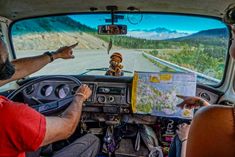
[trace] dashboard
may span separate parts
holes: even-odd
[[[80,77],[81,82],[88,85],[92,91],[91,97],[85,102],[85,106],[83,107],[83,111],[89,112],[106,113],[112,114],[127,113],[131,113],[131,84],[132,80],[130,77],[118,78],[120,79],[110,77],[108,78],[104,77],[102,79],[98,77],[86,79],[88,76]],[[56,80],[47,80],[34,84],[23,90],[23,98],[25,103],[29,104],[33,107],[35,105],[39,105],[45,103],[62,99],[73,96],[78,88],[78,85],[72,81],[62,80],[59,81],[55,79]]]
[[[115,115],[120,114],[125,114],[132,113],[131,106],[132,77],[121,77],[103,76],[83,75],[73,76],[78,78],[81,82],[88,85],[92,91],[91,97],[85,102],[85,106],[83,108],[83,112],[96,113],[102,113]],[[64,80],[50,79],[52,80],[47,80],[36,83],[22,91],[23,96],[23,101],[28,104],[32,107],[58,100],[73,96],[78,88],[78,85],[72,81]],[[197,85],[197,95],[207,100],[212,104],[217,103],[220,96],[217,91],[212,91],[208,89],[203,86]],[[48,106],[48,108],[53,108],[53,106]],[[21,83],[24,84],[25,82]]]

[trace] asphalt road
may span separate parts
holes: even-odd
[[[155,72],[159,71],[159,68],[148,60],[142,56],[142,51],[136,50],[112,50],[109,55],[108,55],[106,50],[87,50],[83,49],[85,50],[76,50],[74,51],[75,59],[65,60],[60,59],[55,61],[54,62],[49,64],[45,67],[33,75],[35,76],[42,75],[63,74],[67,75],[68,74],[77,75],[75,74],[80,74],[86,71],[86,69],[93,68],[105,68],[109,66],[109,58],[112,53],[118,51],[116,52],[121,52],[123,56],[123,62],[124,68],[122,69],[127,70],[132,72],[135,71],[142,71]],[[18,56],[22,57],[25,56],[42,54],[44,52],[42,51],[36,51],[32,52],[18,52]],[[96,75],[94,74],[102,75],[106,72],[93,71],[86,74]],[[126,74],[127,76],[133,74]]]

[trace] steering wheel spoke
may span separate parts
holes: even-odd
[[[31,107],[33,108],[39,112],[43,114],[48,114],[57,112],[63,109],[64,109],[69,106],[69,105],[72,101],[73,100],[73,96],[69,96],[69,97],[62,99],[60,99],[60,100],[47,103],[34,106]]]

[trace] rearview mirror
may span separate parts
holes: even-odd
[[[98,34],[105,35],[116,35],[127,34],[127,25],[99,25],[98,28]]]

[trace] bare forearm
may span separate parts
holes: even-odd
[[[181,152],[181,157],[186,157],[186,149],[187,141],[186,141],[182,143]]]
[[[42,146],[61,140],[65,139],[72,135],[76,128],[79,122],[81,116],[83,101],[84,103],[83,97],[77,96],[76,96],[70,106],[64,111],[60,117],[46,117],[47,126],[46,130],[46,134],[44,140],[42,144]]]
[[[73,52],[72,49],[76,47],[79,44],[77,43],[70,46],[66,46],[62,47],[55,51],[51,53],[47,54],[45,54],[33,57],[29,57],[25,58],[17,59],[13,61],[12,62],[15,67],[15,74],[10,78],[12,79],[4,80],[0,80],[0,86],[1,86],[9,82],[20,79],[33,73],[39,70],[52,61],[51,60],[51,59],[54,60],[61,58],[62,59],[70,59],[74,58]],[[3,46],[0,47],[3,47],[5,53],[7,54],[6,49],[3,44]],[[0,59],[4,63],[6,59]]]
[[[50,63],[50,57],[47,55],[39,55],[39,56],[23,58],[14,60],[12,62],[13,66],[14,64],[15,69],[15,73],[10,79],[2,81],[0,81],[0,86],[1,86],[9,82],[23,78],[39,70],[49,63]]]
[[[73,101],[69,107],[62,113],[61,118],[67,119],[69,122],[68,124],[72,126],[70,126],[71,130],[71,132],[72,134],[75,130],[80,120],[81,115],[82,111],[82,107],[84,100],[85,99],[81,96],[75,96],[74,100]]]
[[[31,74],[39,70],[49,63],[50,63],[50,57],[47,55],[39,55],[39,56],[24,58],[19,59],[15,60],[12,61],[13,65],[14,64],[16,71],[12,78],[14,80],[22,78]]]

